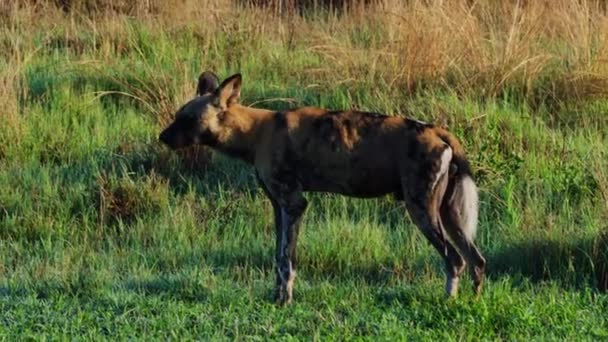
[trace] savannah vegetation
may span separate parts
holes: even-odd
[[[194,0],[144,1],[0,1],[0,339],[156,338],[252,340],[278,339],[489,339],[607,339],[608,335],[608,17],[605,1],[433,1],[411,0],[355,1],[264,1]],[[410,117],[445,125],[463,141],[480,190],[480,217],[477,242],[489,262],[484,293],[477,299],[465,275],[458,299],[444,299],[441,259],[408,218],[402,205],[390,198],[360,200],[331,195],[310,194],[298,247],[299,267],[293,305],[281,309],[272,302],[274,231],[271,206],[257,185],[251,168],[200,147],[173,153],[156,139],[177,108],[194,95],[198,74],[211,69],[223,78],[235,72],[243,73],[242,104],[277,109],[308,105],[339,109],[353,108]]]

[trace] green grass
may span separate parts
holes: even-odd
[[[160,30],[136,20],[120,22],[120,34],[103,38],[83,24],[75,31],[59,25],[50,30],[35,26],[15,37],[8,28],[2,28],[2,43],[17,40],[28,58],[4,52],[0,65],[16,65],[19,82],[11,84],[17,106],[0,124],[0,339],[106,339],[149,338],[254,340],[279,339],[399,339],[600,340],[608,338],[608,297],[597,280],[605,279],[608,266],[607,210],[608,130],[608,100],[602,97],[547,105],[530,104],[506,90],[501,96],[480,98],[442,89],[422,89],[408,94],[373,77],[337,85],[310,70],[328,67],[327,55],[310,50],[303,39],[291,44],[257,37],[248,31],[200,39],[195,28]],[[445,123],[464,141],[482,192],[478,243],[488,260],[488,280],[482,297],[475,299],[468,278],[464,280],[459,298],[445,300],[440,259],[412,224],[402,205],[391,199],[356,200],[333,195],[311,195],[298,247],[300,263],[292,307],[280,308],[272,303],[274,229],[271,206],[257,187],[251,167],[215,154],[207,167],[195,171],[177,155],[160,145],[156,138],[167,116],[192,94],[198,72],[211,67],[222,76],[238,71],[244,74],[243,102],[247,104],[271,98],[289,98],[291,102],[273,101],[257,105],[274,108],[307,105],[341,108],[354,107]],[[351,34],[357,45],[376,46],[380,35],[369,26]],[[27,44],[44,44],[48,47],[37,51]]]

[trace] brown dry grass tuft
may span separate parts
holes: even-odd
[[[506,92],[536,105],[608,95],[608,19],[605,2],[589,0],[579,1],[562,0],[548,1],[425,1],[421,0],[337,1],[322,0],[310,2],[313,6],[302,11],[303,2],[295,0],[233,1],[226,0],[122,1],[59,0],[48,2],[34,0],[14,5],[5,5],[4,13],[15,26],[35,21],[38,26],[53,28],[61,21],[67,22],[65,36],[76,47],[79,32],[96,32],[96,53],[104,66],[119,54],[138,47],[128,24],[129,17],[138,17],[152,33],[170,34],[186,27],[192,29],[202,52],[217,51],[217,42],[214,37],[221,36],[234,48],[223,51],[229,63],[238,63],[247,49],[257,46],[263,48],[271,43],[287,46],[305,46],[310,53],[323,59],[322,68],[308,71],[310,82],[324,85],[374,83],[380,82],[406,95],[427,89],[436,89],[484,98],[500,96]],[[150,64],[151,82],[136,82],[131,85],[133,95],[160,109],[163,116],[176,100],[171,94],[175,88],[175,77],[198,72],[186,69],[170,74],[155,74],[162,69]],[[322,14],[304,19],[297,14],[308,12]]]
[[[9,30],[9,34],[1,36],[0,47],[0,65],[0,132],[0,160],[3,160],[5,154],[4,149],[8,144],[14,144],[20,136],[21,122],[19,103],[19,99],[27,96],[27,94],[21,86],[21,74],[24,65],[32,54],[25,54],[19,47],[20,43],[16,36],[11,36],[16,32]]]
[[[336,67],[343,79],[382,79],[391,87],[398,87],[408,94],[423,89],[438,88],[466,95],[475,94],[482,97],[495,97],[509,91],[531,101],[560,101],[608,94],[608,16],[601,9],[601,4],[590,1],[573,2],[564,0],[524,2],[466,1],[412,1],[386,0],[383,6],[368,8],[365,18],[346,16],[340,18],[338,26],[352,33],[367,26],[384,33],[366,42],[355,39],[337,39],[333,32],[320,33],[315,39],[314,51],[324,55],[331,62],[328,67],[326,77],[336,73]],[[368,77],[355,77],[358,73]]]

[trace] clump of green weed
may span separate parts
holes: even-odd
[[[594,245],[593,252],[593,256],[595,267],[595,271],[597,282],[598,289],[605,292],[608,292],[608,231],[603,231],[596,239]]]
[[[128,161],[128,169],[135,172],[142,172],[148,174],[153,173],[171,180],[180,174],[193,174],[200,175],[207,170],[212,158],[212,154],[209,148],[202,146],[193,146],[174,151],[164,146],[159,142],[154,142],[146,144],[142,144],[127,142],[119,145],[114,152]]]
[[[103,173],[98,176],[97,184],[98,186],[98,197],[99,219],[101,227],[106,223],[113,224],[119,222],[130,223],[145,213],[156,213],[168,205],[167,201],[169,196],[168,183],[158,176],[153,172],[142,178],[134,180],[127,175],[120,177]]]

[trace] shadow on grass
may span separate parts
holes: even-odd
[[[162,276],[150,279],[133,279],[126,281],[123,285],[125,289],[135,292],[141,295],[166,297],[188,302],[205,302],[209,296],[209,292],[207,288],[195,283],[192,278],[182,275],[172,275],[170,276]]]
[[[581,239],[569,239],[565,237],[559,240],[551,239],[532,239],[514,243],[507,247],[488,253],[488,266],[487,275],[492,278],[499,278],[506,275],[518,275],[535,283],[548,282],[553,282],[564,288],[579,289],[590,286],[602,291],[608,291],[608,233],[604,232],[593,237]]]
[[[488,267],[487,276],[496,279],[506,276],[517,276],[535,283],[550,282],[567,289],[579,289],[591,287],[604,291],[608,291],[608,232],[587,238],[534,238],[523,241],[517,241],[503,247],[487,251]],[[428,258],[422,258],[407,269],[400,269],[389,261],[376,263],[349,265],[340,265],[338,261],[319,260],[305,255],[300,264],[300,275],[308,277],[330,279],[338,281],[350,281],[355,280],[370,284],[389,284],[396,280],[413,280],[430,268],[441,274],[441,266]],[[187,169],[169,170],[163,175],[171,180],[172,190],[178,193],[185,191],[188,184],[196,184],[196,191],[204,196],[220,188],[238,192],[248,192],[253,196],[260,196],[252,167],[220,157],[212,166],[199,173]],[[229,271],[238,270],[233,274],[237,281],[243,275],[242,281],[246,281],[245,275],[237,271],[254,268],[268,274],[274,274],[274,258],[273,253],[274,235],[263,248],[257,246],[204,251],[190,257],[206,261],[213,267]],[[408,215],[398,202],[389,205],[398,209],[389,215],[380,215],[379,219],[384,226],[391,227]],[[152,166],[144,167],[144,173],[156,170],[152,162]],[[142,165],[135,161],[133,166]]]
[[[517,275],[534,283],[551,282],[568,289],[580,289],[591,286],[602,291],[608,291],[608,232],[591,237],[574,239],[566,237],[560,239],[538,238],[515,242],[486,252],[488,263],[488,277],[495,279]],[[90,169],[86,163],[81,167],[76,165],[62,171],[66,180],[72,179],[72,174],[77,174],[81,177],[93,177],[96,171],[115,173],[122,163],[135,178],[148,176],[155,173],[167,180],[171,191],[177,194],[183,194],[193,189],[200,196],[218,196],[217,189],[229,189],[238,193],[249,193],[251,197],[262,196],[256,183],[253,169],[239,162],[216,156],[213,165],[203,170],[188,169],[166,155],[171,153],[153,143],[140,149],[120,152],[119,157],[114,152],[97,156],[99,170]],[[440,274],[441,266],[427,258],[421,258],[406,269],[400,269],[389,261],[381,261],[377,263],[360,263],[353,265],[340,265],[337,260],[316,260],[314,256],[304,256],[299,266],[301,276],[311,279],[329,279],[337,281],[355,281],[375,285],[390,284],[396,280],[412,280],[424,273],[427,267]],[[184,267],[194,267],[195,263],[204,260],[209,266],[222,272],[229,272],[234,280],[246,282],[250,279],[252,269],[272,277],[274,273],[274,232],[268,241],[262,244],[206,250],[190,251],[178,264]],[[207,294],[197,286],[187,286],[188,279],[159,279],[132,281],[125,287],[150,295],[166,295],[187,300],[204,300]],[[66,286],[62,284],[42,284],[38,292],[42,299],[53,293],[63,293],[78,294],[80,288],[88,288],[92,286]],[[382,224],[390,226],[407,215],[404,209],[379,218]],[[81,211],[81,207],[75,207],[75,211]],[[82,168],[88,169],[83,176]]]
[[[39,300],[43,300],[56,297],[67,296],[78,298],[86,298],[94,296],[102,285],[90,270],[73,274],[70,278],[65,280],[43,279],[36,279],[35,281],[26,283],[20,283],[4,286],[0,286],[0,298],[5,297],[21,297],[34,296]]]
[[[498,279],[506,277],[525,280],[538,284],[548,282],[569,290],[581,290],[587,288],[593,288],[603,292],[608,291],[608,232],[584,239],[564,239],[559,241],[548,239],[536,239],[515,243],[510,246],[487,253],[488,265],[487,276],[491,279]],[[417,259],[409,267],[398,266],[389,260],[351,265],[341,265],[330,260],[318,260],[313,256],[304,255],[299,264],[299,275],[308,279],[321,279],[339,282],[355,281],[370,285],[391,285],[396,282],[414,282],[425,274],[435,272],[442,278],[442,268],[438,259],[426,256]],[[243,248],[237,251],[231,250],[219,250],[203,252],[199,257],[203,258],[213,266],[226,270],[234,270],[254,268],[270,275],[274,274],[274,256],[269,245],[268,248],[262,247]],[[235,272],[235,280],[248,281]],[[469,276],[463,282],[464,286],[469,286]]]

